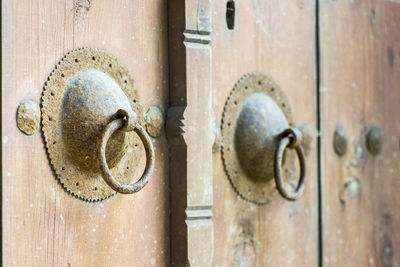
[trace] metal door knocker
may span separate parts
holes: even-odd
[[[227,99],[224,109],[221,126],[223,144],[221,148],[225,171],[231,184],[240,197],[248,201],[258,204],[266,204],[276,198],[278,192],[287,200],[296,200],[300,196],[304,185],[306,171],[305,158],[301,144],[302,140],[300,131],[294,127],[288,101],[279,87],[271,78],[259,73],[247,73],[235,85]],[[294,149],[299,160],[300,170],[300,179],[293,174],[294,164],[294,157],[286,153],[286,148]],[[297,186],[293,185],[293,179],[298,179]],[[282,173],[289,178],[285,183]]]
[[[81,48],[70,52],[63,57],[49,77],[45,85],[42,100],[42,129],[51,164],[62,185],[72,194],[84,200],[91,201],[97,201],[110,197],[117,192],[126,194],[139,191],[146,185],[154,167],[154,151],[151,139],[142,126],[144,121],[137,91],[134,87],[133,81],[126,68],[122,66],[116,58],[101,50],[88,48]],[[132,182],[144,151],[146,155],[146,164],[143,174],[137,182]]]
[[[275,154],[274,163],[274,177],[277,189],[281,195],[285,198],[289,200],[297,200],[301,193],[304,185],[304,181],[306,176],[306,171],[305,158],[303,150],[300,144],[301,144],[302,136],[300,130],[293,128],[289,128],[285,130],[277,137],[279,144]],[[299,160],[300,168],[300,177],[296,188],[293,192],[285,189],[284,182],[282,178],[282,166],[283,156],[286,148],[295,149],[297,156]]]

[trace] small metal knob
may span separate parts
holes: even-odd
[[[375,126],[372,126],[368,129],[366,143],[368,151],[374,156],[379,155],[377,154],[381,153],[383,145],[383,135],[382,131],[379,127]]]

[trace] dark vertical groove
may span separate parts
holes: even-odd
[[[0,134],[1,138],[0,143],[1,141],[0,150],[0,192],[1,196],[0,207],[0,224],[1,222],[0,231],[0,252],[1,250],[0,257],[0,265],[3,266],[3,204],[3,148],[3,93],[3,38],[3,27],[5,27],[3,21],[3,0],[0,3],[0,34],[1,38],[0,45],[1,52],[0,57],[1,61],[0,68]]]
[[[169,10],[170,10],[171,1],[167,1],[166,5],[167,7],[166,15],[167,27],[167,50],[168,82],[168,102],[165,113],[166,114],[164,127],[166,127],[168,110],[171,105],[171,90],[172,86],[171,79],[171,68],[170,45],[170,27],[171,21],[170,14]],[[171,252],[172,244],[172,233],[171,229],[172,219],[172,201],[171,178],[171,167],[170,169],[171,163],[171,148],[169,145],[169,141],[167,141],[168,151],[168,179],[167,177],[169,191],[169,195],[168,199],[169,203],[169,221],[168,219],[169,247],[168,252],[169,254],[168,259],[168,263],[165,264],[171,267],[172,259],[172,250]]]
[[[187,206],[187,148],[183,139],[183,135],[179,128],[184,125],[178,120],[183,120],[183,112],[186,106],[187,95],[186,60],[186,49],[184,43],[184,34],[186,27],[186,1],[178,0],[167,0],[168,56],[169,88],[169,102],[166,129],[169,151],[169,157],[170,219],[169,218],[170,245],[169,252],[170,258],[168,266],[188,266],[187,243],[187,232],[186,215],[185,211]],[[173,126],[173,130],[168,130],[169,120]],[[173,137],[178,139],[178,144],[172,141]],[[174,137],[175,133],[178,136]]]
[[[323,229],[322,198],[322,175],[321,156],[322,158],[321,149],[321,111],[320,88],[320,31],[320,19],[319,0],[316,0],[315,5],[315,47],[316,81],[316,113],[317,122],[316,120],[317,134],[317,162],[318,192],[318,252],[319,266],[322,267],[323,265]]]

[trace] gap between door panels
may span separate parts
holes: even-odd
[[[0,264],[2,267],[3,261],[3,236],[2,238],[3,232],[3,188],[2,184],[3,178],[3,145],[0,145],[0,192],[1,196],[0,207],[0,220],[1,224],[0,229],[0,240],[1,238],[0,247]],[[0,135],[2,139],[3,137],[3,74],[2,76],[3,70],[3,61],[1,61],[0,68]],[[3,50],[3,15],[2,17],[3,12],[0,12],[0,25],[1,23],[0,32],[1,39],[0,43],[1,55],[0,57],[2,58]],[[3,1],[0,1],[0,10],[3,10]]]
[[[318,258],[319,266],[322,267],[323,265],[323,229],[322,206],[322,180],[321,151],[321,112],[320,89],[320,26],[319,0],[315,0],[315,79],[316,101],[316,117],[317,139],[317,168],[318,190]]]

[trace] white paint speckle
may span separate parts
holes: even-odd
[[[156,259],[155,258],[151,258],[150,262],[152,266],[153,265],[154,265],[156,261]]]
[[[7,136],[3,136],[3,142],[5,145],[8,141],[8,137]]]
[[[157,244],[157,240],[154,240],[153,243],[156,244]]]
[[[144,239],[144,237],[142,233],[141,232],[140,237],[143,241]]]
[[[348,185],[349,192],[350,196],[354,196],[358,195],[358,194],[360,190],[360,185],[358,180],[356,179],[354,179],[350,181]]]
[[[96,228],[93,228],[92,231],[95,232],[96,232]]]
[[[11,173],[9,172],[7,172],[7,176],[10,177],[11,175]]]
[[[369,259],[369,264],[372,265],[374,264],[374,259],[372,258]]]

